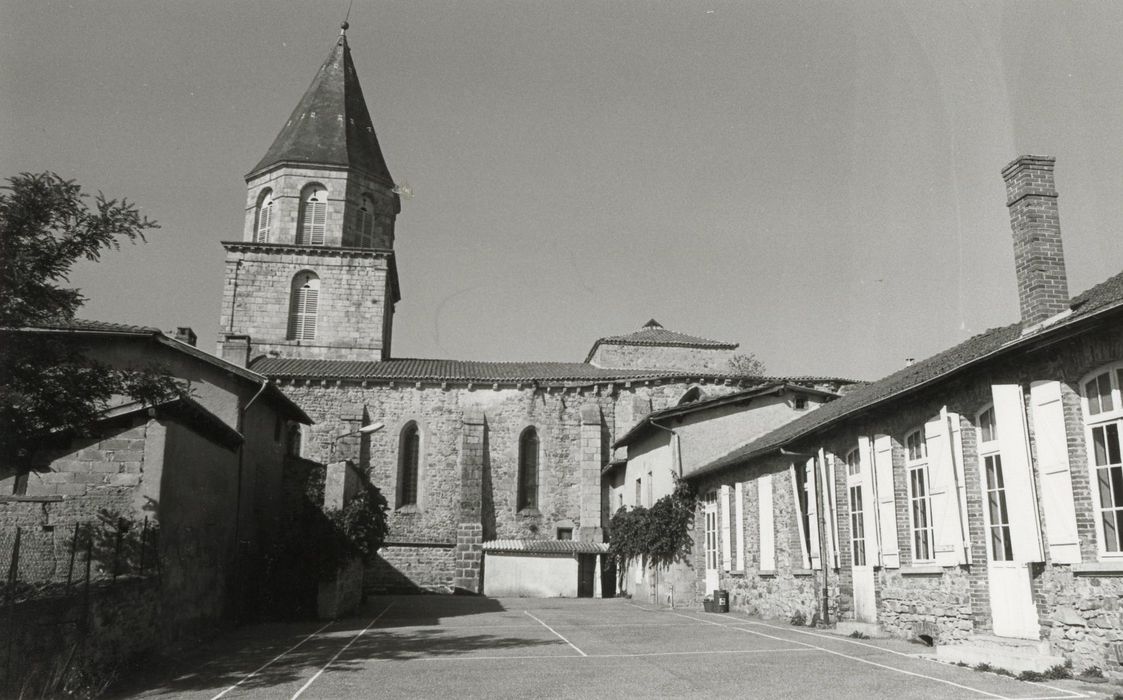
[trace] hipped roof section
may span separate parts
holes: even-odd
[[[330,53],[285,124],[264,156],[246,177],[251,178],[273,167],[284,164],[341,167],[360,171],[392,187],[394,183],[382,153],[351,56],[345,33],[341,33]]]

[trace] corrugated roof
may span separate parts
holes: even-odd
[[[739,447],[693,472],[690,476],[698,476],[742,463],[750,458],[775,451],[791,442],[887,401],[905,392],[919,388],[1002,350],[1015,348],[1044,336],[1058,332],[1098,311],[1123,304],[1123,272],[1073,298],[1070,303],[1071,314],[1039,329],[1023,335],[1021,323],[988,330],[944,351],[871,383],[856,387],[840,398]]]
[[[662,346],[691,347],[717,349],[736,349],[740,344],[708,339],[668,330],[652,318],[641,330],[629,334],[604,337],[597,339],[586,357],[585,362],[589,362],[601,344],[644,346]]]
[[[502,539],[482,543],[482,547],[485,552],[504,553],[579,554],[603,554],[608,552],[608,545],[604,543],[585,542],[573,540],[534,540]]]
[[[250,173],[249,177],[281,163],[332,165],[354,168],[392,185],[393,181],[384,160],[353,63],[345,35],[341,34],[328,57],[265,155]]]
[[[496,362],[432,359],[402,358],[379,361],[367,361],[277,358],[263,357],[250,364],[253,371],[275,378],[362,380],[414,380],[509,383],[539,381],[572,381],[603,382],[607,381],[682,378],[740,381],[749,381],[755,384],[778,381],[807,382],[847,382],[838,378],[816,377],[775,378],[681,370],[617,369],[601,368],[584,363],[546,362]]]

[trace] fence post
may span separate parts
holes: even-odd
[[[148,517],[145,515],[140,542],[140,551],[139,574],[143,576],[146,572],[146,555],[147,551],[146,547],[148,527]]]
[[[11,663],[14,640],[14,623],[16,588],[16,581],[18,576],[22,527],[16,526],[15,535],[8,575],[7,588],[8,619],[7,632],[8,641],[6,653],[5,668],[5,677],[11,679]]]
[[[85,578],[83,600],[83,612],[81,628],[84,632],[87,628],[90,614],[89,608],[90,602],[90,589],[91,569],[93,542],[93,534],[91,531],[92,525],[87,524],[87,547],[85,567]]]
[[[69,559],[66,589],[66,596],[69,598],[71,592],[72,576],[78,539],[80,523],[76,522],[74,528],[74,532],[71,545]]]

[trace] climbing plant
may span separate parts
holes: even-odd
[[[675,489],[672,493],[657,500],[650,509],[638,506],[629,510],[619,509],[610,522],[610,553],[621,566],[633,559],[641,558],[652,566],[668,565],[690,553],[693,542],[691,530],[693,524],[697,493],[689,483],[676,477]]]

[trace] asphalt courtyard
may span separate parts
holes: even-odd
[[[362,616],[325,624],[260,625],[242,628],[215,641],[163,675],[139,682],[116,696],[202,700],[257,698],[480,697],[719,697],[884,698],[1034,698],[1038,700],[1104,696],[1073,681],[1031,683],[918,658],[922,648],[902,642],[852,639],[738,615],[649,608],[625,600],[507,599],[443,596],[376,597],[368,601]]]

